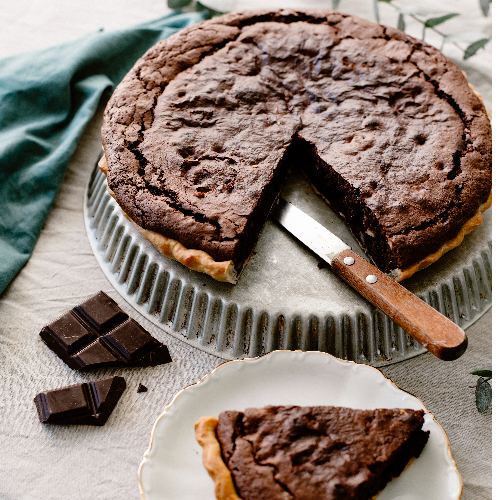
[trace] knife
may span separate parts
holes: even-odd
[[[466,333],[454,323],[351,250],[348,245],[309,216],[282,198],[278,198],[277,203],[271,213],[271,218],[330,265],[334,272],[390,318],[428,350],[442,360],[455,360],[465,352],[468,343]]]

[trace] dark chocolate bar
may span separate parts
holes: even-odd
[[[117,376],[107,378],[38,393],[34,399],[41,423],[65,424],[104,425],[125,389],[126,385],[124,378]]]
[[[154,339],[144,328],[131,318],[104,292],[100,291],[50,324],[42,328],[40,335],[43,341],[70,367],[77,370],[95,366],[153,366],[170,362],[171,358],[167,346]]]

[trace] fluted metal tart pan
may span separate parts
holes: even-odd
[[[162,255],[153,245],[146,241],[123,215],[118,205],[106,190],[106,179],[96,166],[90,177],[84,204],[86,230],[98,263],[111,283],[126,301],[149,320],[171,335],[197,348],[225,359],[253,357],[278,349],[320,350],[355,362],[381,366],[409,358],[424,352],[424,348],[412,339],[399,327],[372,306],[270,220],[266,223],[252,256],[236,285],[218,282],[207,276],[192,271]],[[467,236],[462,244],[431,266],[403,282],[404,286],[465,329],[491,307],[491,213],[487,210],[483,224]],[[362,251],[342,221],[314,192],[299,172],[293,172],[281,192],[283,196],[327,227],[363,255]]]

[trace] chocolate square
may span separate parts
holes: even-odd
[[[76,364],[75,366],[79,366],[82,368],[86,366],[97,365],[106,365],[119,364],[121,363],[121,359],[113,353],[105,343],[100,338],[84,348],[72,357],[72,358]]]
[[[105,341],[124,358],[128,361],[141,358],[142,354],[155,347],[157,341],[133,319],[130,318],[109,333],[101,337]]]
[[[71,355],[82,347],[96,339],[98,336],[87,327],[70,311],[66,313],[55,321],[44,327],[40,334],[45,342],[56,352],[60,351],[64,354]]]
[[[41,421],[51,423],[83,416],[92,415],[93,410],[88,391],[88,387],[84,384],[79,384],[41,393],[37,396],[38,400],[37,407],[39,411]]]
[[[117,305],[115,301],[102,291],[100,291],[80,305],[75,307],[73,311],[79,316],[99,334],[102,334],[109,330],[126,319],[129,316]]]
[[[113,410],[126,387],[125,380],[121,377],[111,377],[102,379],[38,393],[34,399],[41,423],[65,424],[104,425]]]

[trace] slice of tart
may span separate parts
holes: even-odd
[[[375,265],[398,281],[437,260],[444,252],[461,243],[464,235],[478,225],[491,202],[491,128],[486,111],[459,68],[436,49],[399,31],[334,11],[302,10],[250,11],[229,14],[186,29],[155,45],[140,59],[117,88],[107,106],[101,131],[105,158],[100,165],[107,175],[108,186],[121,208],[145,236],[166,255],[222,281],[235,282],[248,259],[289,169],[300,167],[333,208],[338,211]]]
[[[213,417],[202,417],[195,425],[196,438],[203,448],[203,463],[215,483],[216,500],[349,500],[369,500],[381,491],[392,478],[399,476],[411,460],[419,456],[428,440],[429,431],[422,431],[425,413],[421,410],[399,409],[358,410],[344,407],[320,406],[307,407],[291,406],[269,406],[262,408],[250,408],[243,412],[233,411],[222,412],[217,419]]]

